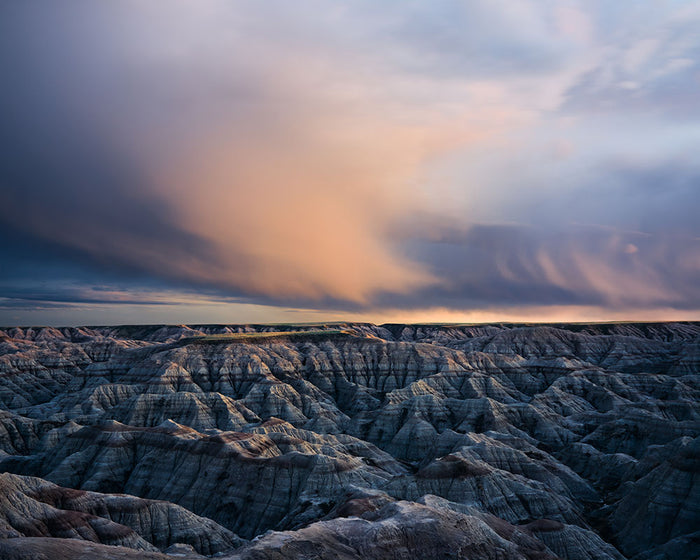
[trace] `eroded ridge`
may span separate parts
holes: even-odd
[[[496,325],[347,325],[223,325],[66,328],[10,328],[0,330],[0,474],[0,558],[173,558],[300,559],[305,558],[696,559],[700,547],[700,323]]]

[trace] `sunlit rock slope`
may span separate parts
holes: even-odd
[[[696,559],[700,548],[700,323],[653,324],[461,325],[148,326],[76,328],[8,328],[0,330],[0,474],[0,558],[156,558],[307,559],[458,558],[481,559]]]

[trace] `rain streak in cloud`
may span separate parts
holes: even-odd
[[[45,322],[67,321],[66,308],[83,309],[85,321],[96,321],[110,305],[130,305],[129,317],[139,321],[152,306],[183,311],[198,305],[249,306],[264,306],[266,319],[285,319],[274,310],[302,310],[307,318],[349,313],[364,317],[465,315],[496,310],[547,317],[547,309],[587,309],[603,318],[639,313],[693,314],[700,308],[700,169],[695,158],[700,139],[700,6],[696,3],[574,2],[314,2],[168,2],[108,4],[71,0],[58,7],[49,2],[7,3],[0,10],[0,69],[8,79],[0,92],[0,232],[8,242],[0,250],[0,319],[9,324],[45,317]]]

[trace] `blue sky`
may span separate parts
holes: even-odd
[[[490,1],[373,2],[183,1],[100,3],[70,0],[3,3],[0,9],[0,70],[5,78],[0,98],[0,324],[93,324],[179,322],[273,322],[331,320],[412,321],[698,319],[700,306],[700,49],[700,2]]]

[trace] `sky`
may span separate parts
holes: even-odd
[[[410,322],[700,320],[700,1],[506,0],[323,0],[172,0],[97,2],[90,0],[0,2],[0,325],[361,321]]]

